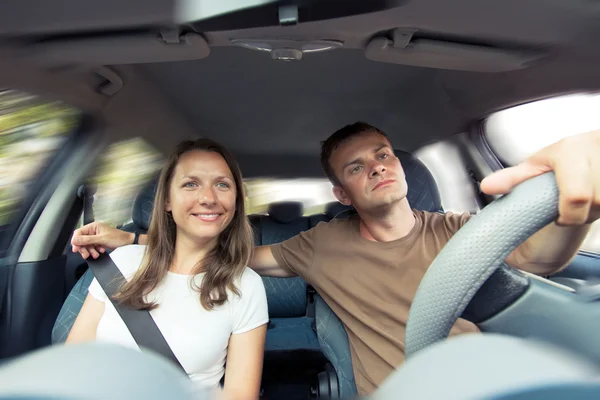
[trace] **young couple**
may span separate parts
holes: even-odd
[[[348,333],[355,379],[359,395],[371,393],[404,359],[404,334],[410,306],[420,281],[432,261],[451,237],[469,219],[468,215],[431,213],[411,209],[407,199],[407,185],[403,169],[387,136],[377,128],[364,123],[356,123],[340,129],[323,142],[321,153],[322,166],[333,185],[333,192],[340,202],[355,207],[358,216],[324,223],[279,244],[252,248],[251,232],[245,215],[243,185],[239,168],[225,149],[206,139],[182,143],[165,165],[159,180],[149,233],[138,238],[141,245],[132,245],[135,236],[100,223],[89,224],[76,231],[72,240],[73,250],[86,258],[116,248],[111,257],[129,281],[121,290],[119,300],[134,308],[151,308],[154,319],[189,375],[203,387],[216,387],[225,373],[224,394],[230,398],[258,398],[263,350],[268,316],[265,292],[258,274],[279,277],[300,276],[311,284],[340,318]],[[558,220],[536,233],[507,257],[506,262],[513,267],[544,275],[555,273],[568,264],[577,252],[591,225],[600,214],[600,130],[570,137],[543,149],[521,164],[495,173],[482,181],[482,190],[489,194],[507,193],[517,184],[548,171],[555,171],[560,194]],[[135,346],[132,338],[96,281],[90,287],[89,294],[68,338],[68,342],[103,340]],[[475,325],[460,319],[451,333],[477,331]]]

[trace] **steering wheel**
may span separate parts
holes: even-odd
[[[448,337],[450,330],[479,289],[496,269],[503,265],[505,258],[525,240],[558,217],[558,190],[554,173],[549,172],[519,184],[509,193],[494,201],[473,217],[453,236],[432,263],[419,286],[411,307],[407,323],[405,341],[405,355],[407,359],[423,349]]]

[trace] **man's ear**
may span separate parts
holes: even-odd
[[[335,185],[332,190],[334,195],[338,200],[338,201],[344,205],[349,206],[351,205],[351,201],[344,190],[341,186]]]

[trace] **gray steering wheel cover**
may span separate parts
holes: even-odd
[[[526,181],[514,188],[512,192],[491,203],[477,215],[472,217],[451,239],[434,260],[421,282],[414,298],[408,317],[405,340],[405,354],[407,358],[421,350],[447,337],[452,327],[476,293],[493,272],[502,265],[509,254],[530,236],[556,219],[558,215],[558,191],[554,173],[550,172]]]

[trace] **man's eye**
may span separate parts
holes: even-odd
[[[380,154],[379,157],[381,159],[386,159],[390,156],[388,154],[384,153],[382,154]]]
[[[353,167],[350,172],[353,173],[354,173],[358,172],[361,168],[362,167],[358,165],[358,166]]]

